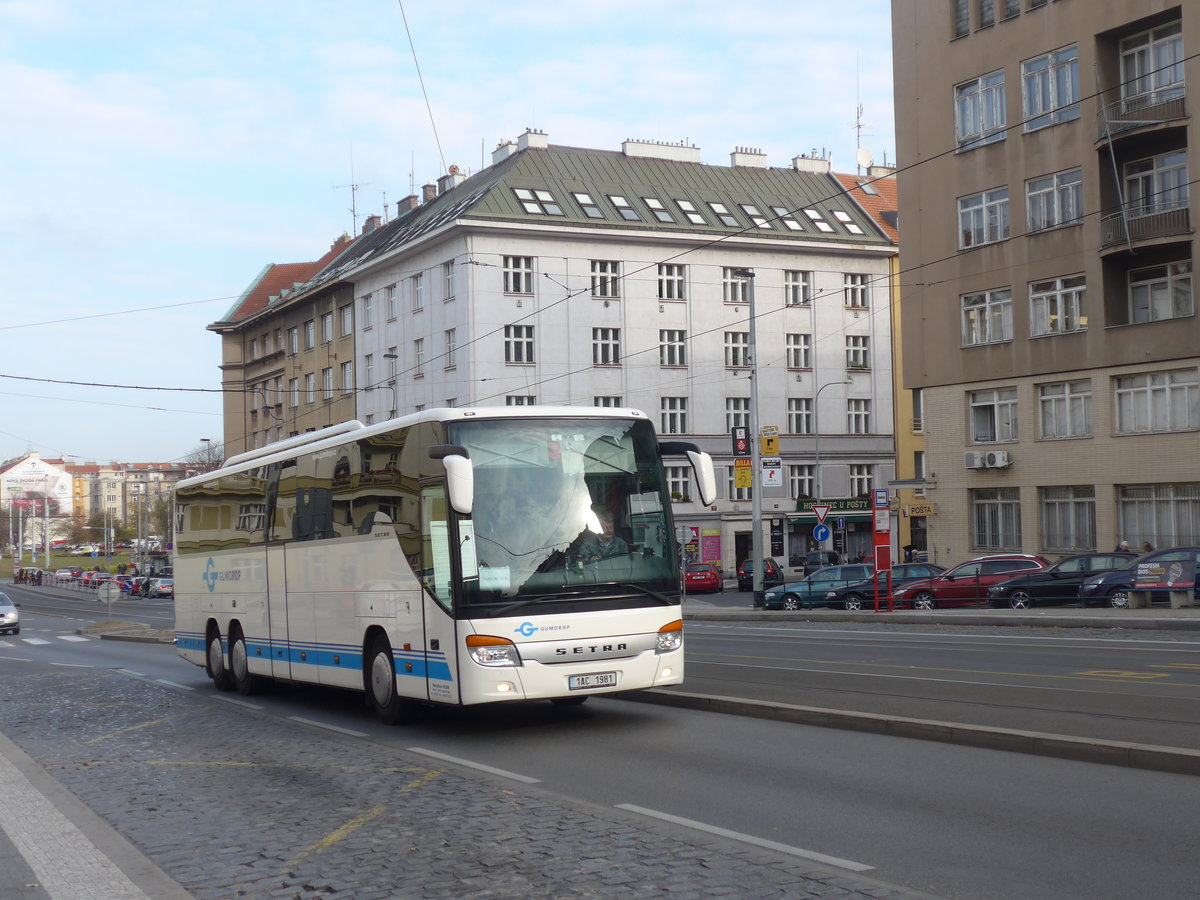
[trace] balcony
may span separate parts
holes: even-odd
[[[1100,108],[1097,124],[1097,140],[1102,141],[1126,132],[1188,118],[1182,85],[1122,98]]]
[[[1191,234],[1189,208],[1185,206],[1155,207],[1140,204],[1136,207],[1129,208],[1123,213],[1117,213],[1104,217],[1101,221],[1101,250],[1116,249],[1123,245],[1182,235]]]

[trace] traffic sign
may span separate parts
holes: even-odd
[[[734,426],[731,430],[731,434],[733,449],[734,457],[749,456],[751,452],[749,442],[748,428],[742,426]]]
[[[98,599],[102,602],[110,603],[115,600],[119,600],[120,596],[120,587],[115,583],[110,581],[102,584],[98,590]]]
[[[826,517],[831,510],[831,506],[826,504],[813,504],[812,509],[817,518],[819,524],[824,524]]]
[[[819,543],[823,543],[829,539],[830,533],[830,528],[824,524],[819,524],[814,527],[812,533],[813,539]]]
[[[836,519],[836,526],[837,530],[845,530],[846,526],[846,520],[845,516],[838,516]]]

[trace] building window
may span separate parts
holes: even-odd
[[[593,396],[593,406],[601,408],[620,408],[622,405],[622,398],[619,396],[608,395],[606,396]]]
[[[1031,313],[1031,335],[1038,336],[1084,331],[1087,327],[1087,318],[1085,302],[1086,292],[1086,278],[1083,274],[1030,283]]]
[[[726,470],[727,475],[726,480],[726,491],[727,499],[731,501],[748,501],[752,499],[752,488],[740,488],[736,487],[736,468],[730,465]]]
[[[521,406],[531,406],[536,405],[536,400],[535,395],[509,395],[505,397],[505,405],[510,407]]]
[[[865,369],[870,367],[869,336],[853,335],[848,335],[845,340],[846,348],[846,367],[852,369]]]
[[[299,377],[289,379],[289,406],[296,409],[300,404],[300,386]]]
[[[1019,490],[1015,488],[987,488],[969,490],[971,517],[971,548],[979,550],[1019,550],[1021,545]]]
[[[871,434],[871,401],[867,399],[847,399],[847,431],[851,434]]]
[[[1200,428],[1200,380],[1195,369],[1178,370],[1117,377],[1115,381],[1116,428],[1117,434],[1128,434],[1185,431]]]
[[[1026,184],[1027,227],[1030,232],[1082,223],[1082,169],[1075,169],[1029,180]]]
[[[660,430],[667,434],[680,434],[687,433],[687,397],[660,397]]]
[[[813,279],[814,273],[810,271],[790,270],[784,270],[784,289],[785,305],[793,306],[811,303],[813,296]]]
[[[341,370],[342,390],[345,395],[354,392],[354,373],[352,360],[341,363]]]
[[[364,384],[368,389],[375,385],[375,354],[365,354],[363,362],[363,370]]]
[[[361,306],[362,310],[361,323],[364,330],[372,328],[374,324],[373,295],[368,294],[361,297]]]
[[[514,193],[522,209],[527,213],[537,215],[565,215],[549,191],[542,189],[513,188]]]
[[[1143,323],[1193,315],[1194,306],[1192,292],[1191,263],[1186,261],[1133,270],[1129,274],[1130,323]]]
[[[845,306],[853,308],[867,308],[869,304],[869,276],[865,274],[843,273],[843,290]]]
[[[418,273],[410,277],[411,304],[411,308],[414,313],[424,309],[424,282],[423,273]]]
[[[1121,82],[1126,108],[1131,111],[1149,105],[1184,96],[1185,90],[1183,41],[1180,22],[1176,21],[1149,31],[1122,39],[1120,46],[1122,75]]]
[[[533,325],[509,325],[504,328],[505,352],[505,363],[534,363],[534,348]]]
[[[734,397],[726,397],[726,432],[730,431],[736,427],[749,427],[750,407],[750,398]]]
[[[679,330],[668,329],[659,331],[660,355],[660,366],[683,366],[687,365],[686,352],[686,330]]]
[[[720,223],[727,227],[736,228],[742,228],[741,224],[723,203],[715,201],[709,201],[708,206]]]
[[[959,232],[959,250],[1008,239],[1010,234],[1008,187],[1003,187],[958,199]]]
[[[919,388],[915,388],[911,392],[913,418],[912,423],[912,433],[917,434],[924,433],[923,406],[923,389]]]
[[[1020,0],[1003,0],[1004,7],[1003,12],[1003,18],[1008,19],[1020,15]]]
[[[305,391],[305,402],[312,405],[316,400],[316,377],[315,373],[306,373],[304,377]]]
[[[1117,485],[1117,513],[1119,525],[1119,534],[1133,541],[1149,541],[1156,547],[1192,547],[1200,544],[1200,483],[1156,483],[1158,484]],[[1190,559],[1192,555],[1185,550],[1185,559]]]
[[[788,433],[797,435],[813,433],[813,398],[806,398],[788,397],[787,402],[787,423]]]
[[[677,502],[685,502],[690,500],[690,466],[676,466],[666,465],[664,469],[667,490],[670,497]]]
[[[398,314],[397,303],[397,296],[396,284],[385,286],[384,292],[385,306],[385,316],[387,320],[392,320],[396,318]]]
[[[322,369],[322,380],[323,398],[326,400],[332,400],[334,393],[334,371],[332,367],[327,367]]]
[[[968,347],[1010,341],[1013,336],[1011,290],[1006,288],[997,290],[961,295],[962,332],[963,346]]]
[[[601,219],[605,218],[604,213],[590,194],[583,192],[573,192],[573,197],[586,217],[596,219]]]
[[[1188,185],[1187,150],[1178,150],[1127,163],[1124,167],[1126,211],[1130,217],[1141,217],[1189,208]]]
[[[662,223],[674,223],[675,219],[662,201],[657,198],[651,197],[642,197],[643,201],[655,219]]]
[[[328,343],[332,342],[334,338],[333,319],[333,313],[323,313],[320,318],[322,343]]]
[[[419,378],[424,376],[424,361],[425,353],[424,338],[413,339],[414,363],[412,373],[414,378]]]
[[[315,320],[307,320],[304,324],[304,346],[305,350],[311,350],[316,346]]]
[[[266,509],[266,504],[240,504],[238,520],[235,527],[235,531],[252,532],[261,532],[264,526]]]
[[[1042,439],[1064,439],[1092,437],[1092,394],[1090,380],[1085,380],[1038,385],[1039,417]]]
[[[779,222],[789,231],[800,232],[805,230],[803,226],[793,213],[785,207],[771,206],[771,211]]]
[[[996,0],[979,0],[978,21],[978,27],[982,28],[994,25],[995,21],[995,4]]]
[[[624,195],[609,194],[608,198],[613,207],[621,218],[627,221],[641,221],[641,217],[628,199]]]
[[[873,488],[873,467],[868,464],[850,464],[849,469],[850,496],[856,498],[870,495]]]
[[[385,359],[387,359],[387,372],[388,378],[393,380],[397,377],[398,367],[398,347],[394,346],[389,346],[385,355]]]
[[[675,202],[681,211],[691,224],[698,225],[709,225],[707,221],[692,202],[687,200],[676,199]]]
[[[754,227],[761,229],[772,230],[772,226],[765,215],[755,205],[746,203],[740,203],[740,208],[750,221]]]
[[[1096,546],[1095,519],[1095,488],[1090,485],[1042,487],[1039,491],[1041,512],[1042,545],[1045,550],[1068,552],[1094,550]]]
[[[353,307],[349,304],[339,308],[340,328],[340,336],[345,337],[353,334]]]
[[[620,328],[592,328],[592,350],[594,366],[615,366],[620,364]]]
[[[455,353],[456,355],[456,328],[451,328],[444,331],[443,335],[444,339],[443,344],[443,358],[444,368],[451,369],[456,366]]]
[[[970,33],[970,7],[969,0],[953,0],[952,15],[952,20],[953,34],[955,38],[964,37]]]
[[[533,258],[521,256],[503,256],[503,288],[505,293],[522,294],[533,294]]]
[[[258,342],[256,338],[250,340],[249,347],[249,360],[253,361],[258,358]]]
[[[728,332],[724,333],[724,345],[725,367],[736,368],[748,367],[750,363],[749,354],[749,332]]]
[[[1079,100],[1078,51],[1076,46],[1070,46],[1027,60],[1022,65],[1024,115],[1026,132],[1078,118],[1080,114]]]
[[[844,229],[851,234],[860,235],[864,234],[863,230],[852,218],[848,213],[840,210],[831,210],[836,221],[841,224]]]
[[[658,299],[671,300],[685,300],[685,279],[686,269],[685,265],[667,264],[658,264]]]
[[[443,294],[443,300],[448,301],[454,299],[456,295],[456,287],[455,283],[456,269],[455,261],[451,260],[443,263],[441,267]]]
[[[835,229],[826,221],[821,212],[814,208],[805,208],[803,211],[813,225],[819,231],[825,233],[832,233]]]
[[[620,262],[611,260],[592,260],[590,264],[591,268],[591,293],[593,297],[615,299],[620,298]]]
[[[976,443],[986,443],[1009,442],[1018,440],[1017,410],[1017,392],[1015,388],[970,392],[970,414],[971,442]]]
[[[789,494],[793,499],[812,498],[815,487],[814,482],[814,465],[788,465]]]
[[[803,333],[787,333],[785,337],[786,345],[786,364],[789,369],[807,369],[812,367],[811,350],[811,335]]]
[[[722,297],[724,303],[746,304],[747,288],[747,279],[733,274],[742,270],[731,267],[722,267]]]

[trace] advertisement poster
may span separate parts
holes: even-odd
[[[1193,561],[1189,560],[1161,560],[1139,564],[1134,579],[1133,589],[1138,590],[1165,589],[1183,589],[1192,588],[1195,584],[1195,567]]]

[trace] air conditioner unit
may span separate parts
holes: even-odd
[[[985,454],[985,466],[989,468],[1005,468],[1011,466],[1011,460],[1009,452],[1005,451],[990,451]]]
[[[985,453],[977,451],[967,451],[964,455],[964,465],[966,469],[980,469],[985,467]]]

